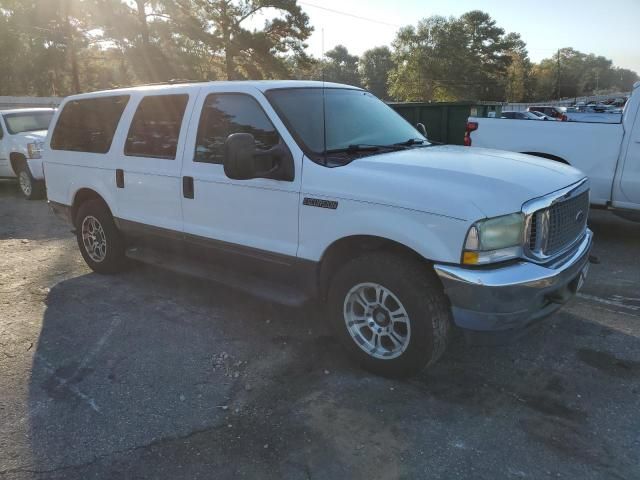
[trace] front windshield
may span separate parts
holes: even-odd
[[[9,133],[14,134],[35,131],[48,130],[53,115],[53,111],[45,111],[41,112],[29,112],[5,114],[4,119]]]
[[[386,104],[368,92],[352,89],[330,88],[324,89],[324,109],[323,105],[323,88],[294,88],[269,90],[266,95],[273,106],[297,140],[302,143],[308,153],[319,155],[325,151],[325,142],[322,125],[326,125],[326,151],[333,151],[343,149],[358,145],[372,145],[381,146],[398,144],[413,140],[426,143],[426,139],[410,124]],[[323,122],[323,109],[326,117]]]

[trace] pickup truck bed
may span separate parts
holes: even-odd
[[[477,122],[478,130],[472,133],[472,147],[493,148],[531,154],[571,164],[588,175],[591,181],[591,203],[604,206],[609,200],[611,195],[611,181],[615,174],[617,161],[624,132],[621,124],[528,121],[504,119],[470,118],[471,122]]]
[[[618,123],[586,123],[574,121],[565,122],[533,121],[469,117],[465,139],[466,146],[496,149],[529,154],[568,164],[587,174],[591,182],[591,204],[634,214],[640,211],[640,117],[639,113],[640,95],[640,82],[636,82],[633,92]]]

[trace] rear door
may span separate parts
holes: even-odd
[[[286,263],[295,259],[298,243],[298,218],[300,197],[302,153],[262,94],[251,86],[237,86],[212,85],[203,88],[194,109],[188,142],[185,150],[182,175],[188,190],[183,192],[182,200],[185,237],[187,241],[209,247],[211,254],[222,253],[223,257],[240,257]],[[266,150],[281,142],[288,148],[294,163],[295,175],[292,181],[270,179],[232,180],[225,175],[223,167],[224,157],[224,143],[229,135],[238,132],[251,133],[256,141],[256,148]]]
[[[146,233],[179,238],[182,231],[181,190],[181,161],[186,142],[188,113],[195,100],[197,90],[181,87],[146,94],[132,100],[123,120],[125,131],[120,134],[119,154],[116,163],[116,196],[118,204],[119,221],[123,230],[129,234]]]

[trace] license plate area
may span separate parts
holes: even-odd
[[[547,296],[548,300],[555,303],[563,304],[570,300],[583,286],[589,270],[589,263],[587,263],[573,279],[564,287]]]
[[[576,280],[577,280],[575,291],[575,293],[576,293],[581,290],[585,282],[588,275],[590,264],[591,263],[586,263],[585,265],[578,276]]]

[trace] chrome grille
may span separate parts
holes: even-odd
[[[586,230],[587,219],[589,208],[589,191],[584,188],[588,186],[583,183],[581,187],[571,190],[563,196],[552,197],[543,208],[528,210],[528,236],[525,245],[528,255],[539,260],[545,260],[561,253],[581,238]]]
[[[533,212],[531,219],[531,223],[529,241],[529,249],[535,252],[538,238],[537,236],[538,228],[538,212]]]
[[[549,217],[548,238],[546,244],[546,248],[542,251],[546,255],[554,255],[575,242],[581,236],[585,229],[587,220],[589,204],[589,196],[588,192],[584,192],[577,196],[560,203],[556,203],[549,208]]]

